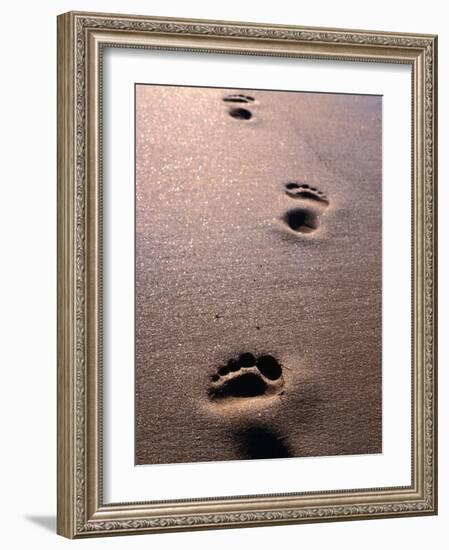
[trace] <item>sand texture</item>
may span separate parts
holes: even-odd
[[[136,96],[136,464],[145,464],[376,453],[382,452],[381,280],[382,222],[381,97],[348,95],[137,85]]]

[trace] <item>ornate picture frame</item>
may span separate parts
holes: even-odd
[[[429,515],[437,513],[437,358],[437,231],[436,227],[437,89],[437,36],[429,35],[297,27],[234,22],[202,21],[124,15],[71,12],[58,16],[58,512],[57,529],[59,534],[71,538],[97,536],[359,519]],[[411,485],[338,490],[334,489],[276,494],[268,493],[240,496],[229,495],[203,498],[154,499],[150,491],[145,501],[106,502],[104,498],[104,410],[103,311],[103,176],[102,131],[103,52],[108,48],[181,52],[200,52],[205,56],[216,53],[318,60],[376,63],[407,65],[411,70],[412,177],[411,186],[411,278],[412,282],[411,355],[402,359],[411,367]]]

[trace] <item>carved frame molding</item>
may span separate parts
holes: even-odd
[[[70,12],[58,17],[58,533],[71,538],[99,535],[292,523],[432,514],[437,512],[436,369],[436,80],[437,37],[433,36],[206,21],[180,20],[148,17]],[[412,390],[413,414],[412,485],[408,487],[303,494],[269,495],[166,502],[102,504],[101,381],[101,233],[101,54],[104,46],[189,50],[250,55],[291,56],[367,62],[406,63],[412,66],[413,180],[413,251],[412,255],[413,299],[413,386]]]

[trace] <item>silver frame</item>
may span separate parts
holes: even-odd
[[[201,21],[120,15],[71,12],[58,17],[58,525],[58,533],[71,538],[104,535],[266,525],[433,514],[437,511],[436,371],[437,331],[436,269],[437,251],[436,218],[436,77],[437,36],[427,35],[313,28],[216,21]],[[102,494],[102,382],[101,309],[102,291],[101,241],[102,229],[101,206],[101,130],[102,50],[106,46],[197,51],[212,53],[281,56],[409,64],[412,69],[413,172],[412,235],[413,320],[412,457],[412,484],[408,487],[310,493],[151,502],[151,493],[146,503],[104,504]]]

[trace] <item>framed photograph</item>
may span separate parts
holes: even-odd
[[[437,510],[436,397],[436,36],[71,12],[58,17],[58,533],[70,538],[122,534],[435,514]]]

